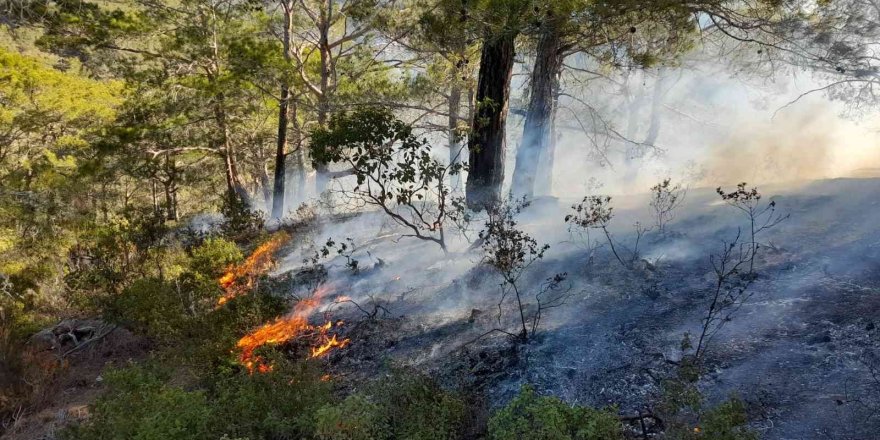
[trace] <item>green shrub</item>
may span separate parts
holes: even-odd
[[[262,231],[265,220],[260,212],[251,210],[247,203],[240,197],[227,194],[223,201],[221,212],[225,216],[225,221],[221,226],[221,230],[224,236],[238,240],[242,240],[255,237]]]
[[[672,376],[663,381],[661,398],[657,405],[658,413],[664,421],[666,438],[673,440],[756,440],[759,436],[747,427],[748,418],[745,403],[735,396],[712,408],[706,408],[703,395],[698,386],[700,375],[700,366],[693,357],[685,357]],[[682,348],[690,345],[686,336]]]
[[[403,438],[415,440],[433,440],[458,438],[458,434],[464,426],[467,414],[466,405],[460,397],[444,390],[433,380],[413,372],[398,371],[390,377],[377,382],[373,388],[373,394],[378,403],[386,409],[392,438]]]
[[[71,427],[62,434],[68,440],[128,439],[149,440],[215,440],[222,437],[256,439],[312,438],[314,415],[317,409],[331,400],[329,384],[320,380],[320,372],[311,365],[303,363],[286,363],[276,358],[274,372],[256,375],[234,374],[219,378],[205,388],[191,391],[169,384],[171,378],[168,371],[156,367],[133,366],[109,372],[106,376],[108,387],[106,393],[94,405],[91,417],[81,425]]]
[[[460,439],[467,420],[467,407],[463,400],[454,394],[444,390],[428,378],[412,372],[396,371],[391,376],[373,383],[363,392],[349,397],[339,405],[326,406],[318,412],[315,425],[318,438],[325,440],[397,439],[420,440]]]
[[[622,426],[613,410],[597,410],[589,407],[569,406],[557,398],[539,396],[530,386],[524,386],[516,398],[496,413],[489,421],[489,438],[496,440],[524,439],[533,440],[605,440],[622,439]]]
[[[188,318],[181,293],[172,284],[156,278],[143,278],[135,281],[118,295],[111,295],[106,301],[104,308],[105,319],[116,322],[159,341],[168,341],[176,339],[183,333]]]
[[[747,428],[746,424],[748,422],[745,403],[737,397],[733,397],[707,411],[702,415],[699,432],[694,438],[712,440],[758,440],[757,433]]]
[[[193,249],[190,261],[190,270],[202,277],[208,278],[216,283],[217,278],[225,271],[228,266],[240,262],[243,258],[242,252],[235,243],[220,237],[213,237],[207,239],[198,246]]]
[[[219,435],[214,431],[218,428],[212,423],[211,409],[204,393],[200,391],[189,392],[166,384],[168,378],[160,372],[143,367],[130,367],[109,372],[105,375],[109,391],[94,404],[91,416],[84,424],[72,427],[62,433],[62,437],[71,440],[164,440],[168,439],[185,440],[217,439]]]
[[[315,436],[320,440],[382,440],[390,438],[390,432],[386,415],[386,410],[362,395],[356,394],[349,397],[337,405],[329,405],[322,408],[316,413],[315,422]]]
[[[321,371],[311,362],[294,363],[277,356],[272,360],[273,372],[251,375],[240,373],[219,378],[211,387],[215,412],[215,423],[227,428],[223,431],[231,436],[255,439],[298,439],[311,437],[315,412],[321,407],[331,401],[330,384],[321,380]]]

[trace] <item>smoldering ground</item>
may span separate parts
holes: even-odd
[[[343,235],[362,245],[351,255],[362,263],[354,274],[342,256],[327,261],[333,292],[356,301],[362,310],[349,303],[332,304],[332,313],[356,329],[373,306],[382,306],[372,326],[365,324],[348,335],[354,341],[329,359],[335,374],[353,380],[370,376],[389,363],[408,365],[427,371],[451,387],[467,383],[486,392],[491,402],[504,403],[524,382],[571,402],[619,406],[626,413],[648,406],[659,390],[654,377],[680,355],[679,344],[684,332],[696,332],[706,308],[712,280],[708,257],[746,225],[739,211],[718,202],[713,189],[692,189],[667,235],[645,235],[639,252],[652,264],[625,270],[611,255],[606,244],[589,263],[581,238],[568,233],[563,220],[570,201],[537,204],[519,216],[522,228],[552,246],[545,259],[531,267],[520,288],[529,304],[545,279],[555,273],[568,272],[566,305],[545,312],[536,337],[518,350],[501,332],[473,341],[494,327],[516,332],[515,308],[509,300],[502,305],[499,320],[500,278],[480,263],[480,254],[461,240],[447,256],[435,244],[389,235],[397,230],[378,213],[369,213],[323,227],[309,238],[316,243]],[[735,393],[751,403],[753,423],[767,439],[808,438],[842,429],[840,401],[853,397],[855,383],[869,383],[870,373],[857,360],[875,334],[872,324],[880,307],[877,297],[880,234],[874,226],[880,219],[880,205],[873,199],[880,182],[870,179],[831,179],[800,185],[768,185],[761,189],[768,201],[771,197],[791,218],[765,236],[753,296],[714,341],[709,357],[710,372],[701,384],[711,402]],[[624,248],[633,244],[632,221],[650,221],[645,195],[626,196],[610,230]],[[277,272],[299,269],[302,255],[291,254]],[[506,354],[479,355],[481,351]],[[866,427],[862,421],[849,426]]]
[[[275,275],[300,271],[305,260],[330,237],[339,242],[350,237],[353,246],[346,255],[332,254],[324,260],[333,294],[323,309],[345,320],[352,344],[330,356],[333,373],[354,383],[381,371],[388,363],[409,365],[429,372],[447,385],[472,387],[485,393],[493,404],[504,404],[524,382],[576,404],[619,405],[622,412],[633,412],[651,404],[658,394],[657,376],[680,356],[680,341],[685,332],[697,332],[707,306],[713,276],[708,257],[747,226],[740,212],[722,203],[713,188],[748,181],[791,217],[762,237],[757,280],[750,286],[753,295],[719,334],[708,355],[710,370],[700,385],[712,403],[735,393],[749,401],[752,424],[768,439],[814,438],[828,434],[836,438],[857,438],[875,427],[856,402],[870,402],[871,369],[862,356],[876,346],[880,255],[880,202],[876,201],[880,179],[843,177],[867,173],[878,164],[877,138],[872,118],[854,122],[842,116],[844,108],[814,94],[786,106],[813,83],[764,83],[759,91],[722,72],[684,73],[666,69],[663,74],[675,76],[664,96],[656,145],[633,154],[632,143],[613,133],[575,124],[560,110],[557,158],[551,196],[538,198],[518,219],[521,228],[550,247],[544,259],[531,266],[520,284],[528,313],[534,313],[534,296],[547,278],[565,271],[566,304],[544,312],[536,337],[519,347],[493,328],[516,332],[515,310],[510,297],[501,303],[500,277],[483,263],[479,247],[472,248],[473,232],[468,238],[452,234],[448,255],[434,244],[403,236],[401,228],[379,212],[362,212],[321,226],[296,238],[297,247],[284,258]],[[580,234],[572,234],[563,220],[572,205],[587,194],[613,194],[614,214],[609,230],[624,253],[634,252],[634,223],[653,225],[646,190],[666,176],[690,188],[666,234],[650,230],[640,241],[638,264],[626,269],[614,259],[602,233],[594,230],[588,244]],[[587,96],[611,127],[625,125],[627,115],[615,106],[614,87]],[[641,107],[632,133],[641,138],[649,124],[650,110]],[[516,118],[509,122],[508,170],[518,141]],[[635,74],[646,96],[658,79],[649,72]],[[575,112],[590,113],[573,102],[562,102]],[[359,262],[353,271],[349,258]]]

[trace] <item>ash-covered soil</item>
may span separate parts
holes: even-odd
[[[564,305],[544,312],[538,334],[527,345],[517,345],[497,328],[516,333],[518,316],[509,301],[498,307],[500,278],[480,262],[479,248],[470,250],[462,239],[447,256],[436,245],[393,235],[394,227],[379,215],[365,215],[323,228],[309,239],[321,244],[329,235],[338,240],[352,237],[361,270],[352,274],[341,257],[329,262],[329,281],[337,298],[344,295],[358,303],[329,304],[332,316],[347,320],[345,331],[352,343],[328,358],[332,371],[353,387],[393,363],[420,368],[448,385],[484,392],[491,406],[505,403],[525,382],[575,404],[618,405],[623,413],[632,413],[650,405],[658,392],[657,381],[681,355],[678,348],[685,332],[697,333],[714,280],[708,257],[747,224],[740,212],[721,203],[713,190],[691,190],[667,234],[647,233],[639,248],[643,261],[626,270],[611,255],[606,245],[598,249],[591,263],[582,237],[570,234],[562,219],[578,196],[568,200],[540,200],[520,216],[520,225],[536,239],[551,246],[544,259],[531,267],[520,288],[530,300],[547,277],[566,271],[570,296]],[[710,371],[701,385],[709,401],[717,401],[735,393],[750,403],[753,423],[766,439],[877,439],[876,405],[880,402],[872,353],[880,341],[880,179],[838,179],[760,189],[789,219],[760,237],[762,245],[752,296],[716,337],[709,353]],[[615,199],[614,237],[631,248],[634,221],[651,224],[647,197]],[[298,269],[305,251],[296,251],[283,260],[279,273]]]

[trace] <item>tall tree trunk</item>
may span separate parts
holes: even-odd
[[[558,110],[560,87],[558,80],[555,85],[553,96],[553,109],[550,118],[550,132],[549,143],[539,158],[539,163],[534,188],[535,194],[542,195],[548,195],[552,194],[552,185],[553,173],[555,162],[555,152],[559,136],[556,123],[556,117]]]
[[[657,74],[657,79],[655,82],[651,106],[651,112],[649,125],[647,134],[643,142],[646,146],[653,146],[656,142],[659,136],[662,122],[661,118],[662,112],[662,107],[664,99],[669,87],[669,78],[664,68],[659,68]]]
[[[177,216],[176,211],[174,205],[174,194],[173,181],[169,181],[164,184],[164,188],[166,203],[166,220],[177,220]]]
[[[265,161],[258,169],[259,182],[257,191],[262,191],[264,204],[268,208],[269,205],[273,203],[273,189],[270,180],[268,165]]]
[[[287,152],[288,140],[287,134],[289,121],[289,87],[285,83],[281,89],[281,95],[279,103],[278,128],[276,148],[274,177],[272,199],[272,208],[271,215],[273,219],[279,219],[283,216],[284,210],[285,182],[285,161]]]
[[[289,123],[290,87],[286,78],[282,80],[279,104],[278,126],[272,201],[272,218],[279,219],[284,215],[285,181],[285,163],[288,147],[288,129]],[[292,58],[291,47],[293,0],[287,0],[281,3],[284,13],[284,25],[282,41],[283,45],[283,55],[285,60],[289,64]]]
[[[460,86],[455,84],[450,89],[448,101],[448,127],[449,165],[454,166],[461,162],[462,147],[460,137],[457,129],[462,95],[462,90]],[[460,185],[460,174],[450,176],[450,188],[457,189]]]
[[[167,179],[163,181],[166,203],[166,219],[176,221],[178,219],[176,193],[177,191],[177,165],[176,160],[170,158],[169,155],[165,155],[165,172],[167,176]]]
[[[498,36],[491,36],[484,41],[482,49],[476,98],[476,109],[471,124],[471,135],[468,141],[469,157],[469,171],[466,184],[466,200],[469,207],[478,210],[485,209],[496,204],[500,201],[504,175],[505,141],[505,127],[510,89],[510,84],[515,52],[513,33],[505,33]]]
[[[333,0],[325,0],[320,29],[319,45],[320,65],[320,81],[319,88],[321,93],[318,99],[317,106],[317,122],[319,126],[325,126],[329,112],[329,94],[331,70],[331,55],[329,41],[330,24],[332,21],[332,12]],[[323,193],[329,185],[330,177],[330,173],[327,165],[315,163],[316,177],[316,193],[319,194]]]
[[[154,215],[159,216],[160,212],[158,197],[158,192],[156,179],[155,177],[151,179],[151,195]]]
[[[235,156],[235,150],[229,138],[229,131],[227,123],[226,112],[223,104],[226,96],[220,92],[215,98],[213,105],[213,109],[214,117],[218,127],[220,148],[224,163],[227,191],[229,197],[237,198],[246,204],[250,203],[249,196],[246,190],[240,182]]]
[[[644,137],[640,142],[634,138],[639,130],[636,123],[632,133],[627,135],[631,146],[627,149],[625,178],[626,182],[634,182],[638,174],[638,160],[642,158],[648,150],[654,147],[659,136],[662,123],[662,106],[669,84],[669,78],[664,69],[660,68],[657,72],[657,78],[654,83],[653,90],[650,100],[650,112],[648,126]],[[638,101],[638,105],[634,105],[629,115],[630,119],[638,119],[639,107],[643,106],[648,97],[643,95]]]
[[[521,141],[517,153],[512,185],[512,191],[517,197],[522,196],[529,198],[534,197],[535,183],[540,157],[545,154],[552,141],[552,125],[555,101],[554,94],[558,86],[563,58],[561,47],[562,42],[557,27],[548,24],[539,39],[531,80],[530,98]]]
[[[303,149],[301,130],[298,119],[298,105],[296,100],[293,100],[290,107],[293,132],[290,140],[291,152],[294,156],[293,169],[292,175],[295,177],[294,191],[292,200],[296,203],[300,202],[306,199],[307,195],[307,190],[306,183],[308,174],[306,152],[304,148]]]

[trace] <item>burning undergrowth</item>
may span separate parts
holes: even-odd
[[[309,348],[308,357],[317,358],[326,355],[333,349],[345,347],[351,340],[345,338],[341,338],[333,330],[341,327],[345,322],[330,320],[329,311],[325,310],[322,324],[311,324],[310,317],[316,313],[331,289],[325,285],[313,291],[311,295],[298,300],[290,313],[255,329],[238,340],[236,347],[240,363],[251,373],[257,372],[264,373],[271,371],[273,367],[264,357],[256,353],[261,347],[282,344],[294,341],[307,341]],[[230,267],[217,281],[225,293],[218,301],[217,307],[221,307],[236,297],[247,294],[254,288],[257,281],[275,267],[274,253],[291,240],[291,235],[280,232],[256,248],[241,264]]]
[[[341,327],[345,322],[330,320],[326,312],[324,316],[325,322],[319,325],[310,324],[309,318],[318,308],[329,289],[325,288],[318,291],[311,297],[300,299],[295,305],[293,310],[290,314],[258,328],[241,338],[236,345],[239,352],[239,361],[251,372],[267,372],[272,370],[272,366],[261,356],[254,353],[258,348],[269,345],[281,344],[296,340],[303,340],[310,341],[309,356],[313,358],[324,356],[335,348],[343,348],[351,341],[346,338],[340,339],[337,334],[330,332],[335,328]]]
[[[225,293],[219,299],[217,305],[222,306],[235,297],[248,293],[253,289],[257,280],[271,271],[275,267],[274,253],[291,240],[291,236],[285,233],[280,232],[258,247],[240,264],[231,266],[217,281]]]

